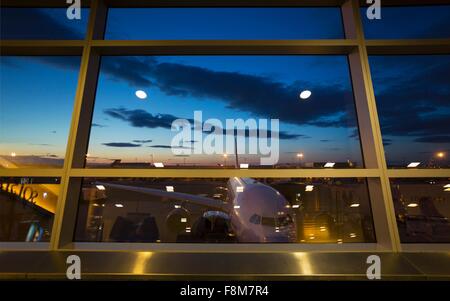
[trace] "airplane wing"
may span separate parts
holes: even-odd
[[[103,182],[96,182],[96,184],[117,189],[132,191],[145,194],[173,199],[197,205],[213,208],[217,210],[221,210],[226,211],[225,205],[222,201],[206,197],[189,194],[185,193],[177,192],[169,192],[157,189],[143,187],[139,187],[124,185],[107,183]]]

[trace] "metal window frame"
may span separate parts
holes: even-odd
[[[368,58],[368,54],[450,54],[450,39],[376,40],[365,40],[359,8],[365,1],[349,0],[217,0],[213,2],[204,0],[151,0],[147,1],[129,0],[85,0],[81,5],[90,7],[88,29],[84,40],[3,40],[0,45],[1,55],[81,55],[81,62],[64,163],[62,169],[0,169],[0,177],[61,177],[59,198],[50,243],[46,244],[24,243],[0,243],[0,249],[29,250],[45,249],[56,250],[90,249],[103,250],[149,250],[215,252],[256,252],[325,251],[384,252],[435,251],[450,250],[450,244],[401,244],[398,232],[389,179],[399,177],[450,177],[450,169],[391,169],[387,168]],[[83,168],[99,71],[99,60],[102,55],[145,55],[150,54],[340,54],[348,56],[365,168],[344,170],[322,169],[294,169],[280,170],[276,169],[238,170],[186,169],[149,170],[139,169],[87,169]],[[183,244],[73,243],[73,237],[80,187],[82,177],[227,177],[231,176],[254,177],[360,177],[367,178],[373,217],[378,242],[374,244],[258,244],[225,245],[221,244]],[[108,7],[219,7],[280,7],[337,6],[341,8],[345,38],[332,40],[234,40],[220,41],[176,40],[164,41],[142,40],[103,40]],[[2,0],[1,7],[66,7],[65,1],[55,0]],[[383,5],[413,5],[450,4],[450,0],[401,0],[384,0]]]

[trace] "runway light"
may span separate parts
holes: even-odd
[[[323,166],[326,168],[333,168],[335,164],[334,162],[328,162]]]
[[[136,97],[138,97],[139,99],[143,99],[142,100],[147,98],[147,95],[145,91],[141,90],[137,90],[135,93]]]
[[[308,90],[305,90],[300,93],[300,98],[304,100],[308,99],[312,94],[312,92]]]
[[[153,165],[157,168],[163,168],[164,166],[164,164],[160,162],[155,163]]]
[[[306,191],[308,192],[313,191],[314,187],[313,185],[306,185],[305,190]]]
[[[244,191],[244,187],[242,186],[237,186],[236,188],[236,192],[243,192]]]
[[[235,205],[234,208],[235,209],[239,209],[241,207],[239,205]]]
[[[11,152],[11,157],[16,157],[16,153],[15,152]]]
[[[96,185],[96,188],[99,190],[103,190],[101,191],[105,190],[105,186],[103,185]]]
[[[245,163],[241,163],[240,166],[240,168],[245,169],[249,168],[249,164]]]
[[[175,210],[176,209],[180,209],[181,207],[181,205],[174,205]]]
[[[350,207],[355,208],[359,207],[361,205],[358,203],[354,203],[350,205]]]
[[[182,223],[187,223],[187,218],[181,218],[180,221]]]
[[[291,208],[294,208],[295,209],[300,207],[300,205],[296,204],[291,206],[293,207]]]
[[[118,203],[114,205],[116,206],[115,207],[119,208],[123,208],[125,206],[122,204]]]
[[[174,187],[172,186],[166,186],[166,191],[169,192],[174,192]]]
[[[410,208],[414,208],[418,207],[418,204],[417,203],[410,203],[406,206]]]
[[[418,166],[419,164],[420,166],[420,162],[412,162],[406,166],[409,168],[414,168]]]

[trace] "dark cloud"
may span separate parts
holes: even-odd
[[[96,127],[103,128],[107,126],[105,125],[104,125],[96,123],[92,123],[92,127]]]
[[[383,137],[382,142],[384,146],[388,146],[392,144],[392,139],[384,138]]]
[[[132,142],[143,144],[152,142],[154,140],[133,140]]]
[[[103,145],[110,147],[140,147],[141,145],[142,144],[138,144],[123,142],[111,142],[109,143],[103,143]]]
[[[416,142],[427,143],[439,143],[441,144],[446,143],[450,143],[450,135],[442,135],[440,136],[432,136],[416,138],[414,141]]]
[[[192,147],[179,146],[163,145],[150,145],[152,146],[147,146],[151,148],[155,148],[172,149],[192,149]]]
[[[330,142],[331,140],[326,139],[323,139],[319,141],[325,143],[327,142]]]
[[[42,143],[29,143],[29,145],[40,146],[52,146],[52,144]]]

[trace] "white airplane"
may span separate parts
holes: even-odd
[[[101,182],[97,182],[96,185],[102,185],[112,188],[137,192],[154,196],[162,197],[202,206],[208,209],[202,216],[212,216],[229,219],[231,223],[232,230],[238,241],[247,243],[256,242],[294,242],[296,239],[296,226],[293,212],[289,203],[278,191],[269,186],[250,178],[242,178],[234,177],[229,179],[227,193],[227,202],[207,197],[172,191],[165,191],[157,189],[116,184]]]

